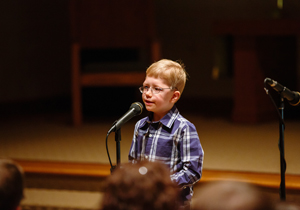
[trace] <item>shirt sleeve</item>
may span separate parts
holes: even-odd
[[[177,165],[178,171],[172,174],[171,177],[172,181],[181,187],[190,186],[194,184],[199,181],[202,175],[203,162],[204,156],[204,152],[202,148],[198,134],[195,127],[192,123],[188,122],[183,128],[181,132],[180,148],[180,152],[181,162]]]

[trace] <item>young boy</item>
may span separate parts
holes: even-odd
[[[171,173],[171,180],[177,184],[181,188],[182,204],[188,206],[193,194],[193,185],[200,180],[202,174],[203,160],[204,154],[195,126],[190,122],[180,115],[175,103],[179,100],[185,86],[187,75],[182,64],[169,60],[164,59],[150,65],[146,72],[146,77],[144,81],[143,86],[139,88],[142,95],[142,99],[146,108],[150,113],[150,115],[140,120],[136,123],[132,143],[129,154],[129,160],[133,163],[144,160],[164,162],[170,169]]]

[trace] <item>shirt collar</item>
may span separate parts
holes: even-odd
[[[169,128],[171,128],[171,127],[173,124],[175,120],[179,114],[179,111],[175,105],[174,105],[170,111],[160,120],[157,122],[159,122],[165,126]],[[146,118],[145,123],[147,122],[148,124],[150,123],[154,123],[152,122],[153,112],[151,112],[149,116]],[[144,124],[144,123],[140,126],[142,127]]]

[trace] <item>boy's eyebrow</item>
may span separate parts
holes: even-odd
[[[147,83],[143,83],[143,86],[149,86],[150,88],[150,86],[154,88],[155,87],[161,87],[155,84],[151,86],[151,85]]]

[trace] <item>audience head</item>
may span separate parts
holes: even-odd
[[[102,209],[106,210],[110,209],[119,210],[174,210],[178,209],[179,188],[171,181],[169,171],[164,164],[156,162],[140,162],[135,164],[127,163],[116,169],[108,178],[104,188],[104,194],[102,202]]]
[[[14,210],[18,208],[23,197],[24,181],[23,175],[23,171],[20,166],[11,160],[5,159],[0,159],[0,209],[3,210]]]
[[[274,208],[273,204],[270,198],[265,194],[260,191],[254,186],[250,184],[242,182],[228,181],[217,181],[206,184],[199,189],[195,195],[192,206],[194,210],[273,210]]]
[[[280,202],[276,204],[276,208],[274,209],[279,210],[300,210],[300,204],[298,200],[298,202],[294,201],[280,201]]]

